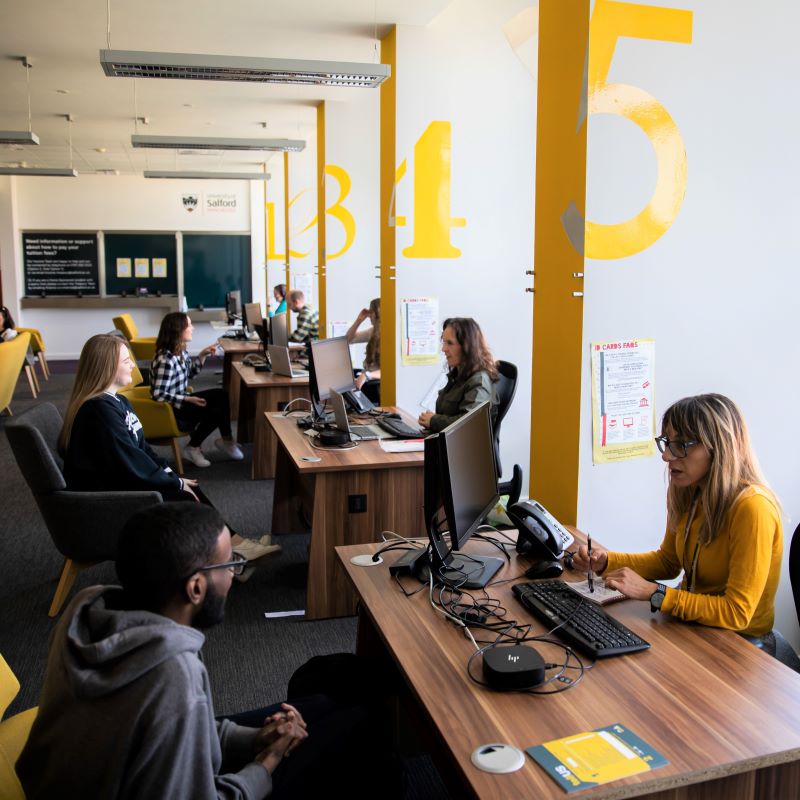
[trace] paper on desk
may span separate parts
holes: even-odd
[[[418,439],[399,440],[385,439],[380,439],[379,443],[382,450],[388,453],[402,453],[424,451],[424,439]]]

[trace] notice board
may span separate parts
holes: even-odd
[[[23,257],[25,284],[25,294],[38,295],[43,292],[49,295],[99,295],[98,246],[96,233],[67,233],[23,232]]]
[[[243,303],[251,302],[252,294],[251,251],[251,235],[233,234],[183,234],[183,255],[184,289],[189,308],[224,308],[225,293],[239,289]]]
[[[137,289],[146,288],[149,294],[154,294],[158,291],[165,295],[176,295],[178,290],[177,271],[177,252],[176,237],[174,233],[161,234],[141,233],[106,233],[104,237],[106,288],[106,295],[120,294],[124,291],[133,295]]]

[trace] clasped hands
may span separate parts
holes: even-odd
[[[286,702],[280,705],[283,710],[271,715],[265,719],[264,725],[258,733],[255,740],[255,760],[260,762],[271,774],[283,758],[288,756],[308,735],[307,726],[298,710]]]
[[[612,589],[618,590],[628,598],[642,600],[648,600],[656,589],[658,584],[645,579],[628,567],[622,567],[602,575],[605,585]],[[588,548],[584,545],[580,545],[573,557],[573,566],[577,571],[588,573],[590,568],[596,574],[602,574],[608,565],[608,553],[603,549],[593,545],[590,563]]]

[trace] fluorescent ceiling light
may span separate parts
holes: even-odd
[[[147,170],[143,172],[145,178],[184,179],[210,179],[237,180],[263,180],[272,177],[269,173],[258,172],[246,173],[222,172],[200,171],[177,171]]]
[[[73,177],[77,177],[78,174],[76,170],[69,168],[41,168],[0,166],[0,175],[40,176]]]
[[[100,60],[105,74],[112,77],[162,78],[292,84],[323,86],[376,87],[390,76],[390,65],[345,62],[227,56],[203,54],[184,54],[136,51],[100,50]]]
[[[33,131],[0,131],[0,143],[5,144],[32,145],[39,145],[39,138]]]
[[[291,151],[295,152],[303,150],[306,144],[305,140],[242,138],[206,137],[162,136],[133,134],[131,138],[131,145],[136,148],[215,150],[224,150]]]

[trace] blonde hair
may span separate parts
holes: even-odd
[[[670,426],[676,437],[685,441],[697,440],[708,449],[711,459],[709,471],[700,488],[700,499],[705,517],[699,534],[701,542],[708,543],[715,539],[722,530],[728,514],[742,491],[756,485],[780,508],[778,500],[766,484],[751,446],[748,429],[740,410],[732,400],[720,394],[705,394],[681,399],[667,409],[662,417],[662,434]],[[678,487],[670,483],[667,495],[667,523],[669,528],[676,530],[680,519],[689,512],[696,490],[696,486]]]
[[[79,409],[85,401],[101,394],[113,383],[119,366],[120,348],[125,347],[125,342],[119,337],[107,334],[100,334],[91,337],[84,345],[81,352],[74,384],[58,442],[60,452],[66,452],[68,446],[75,417]]]
[[[372,332],[367,342],[365,357],[365,365],[380,365],[380,298],[374,298],[369,305],[369,311],[374,317],[374,322],[372,328]]]

